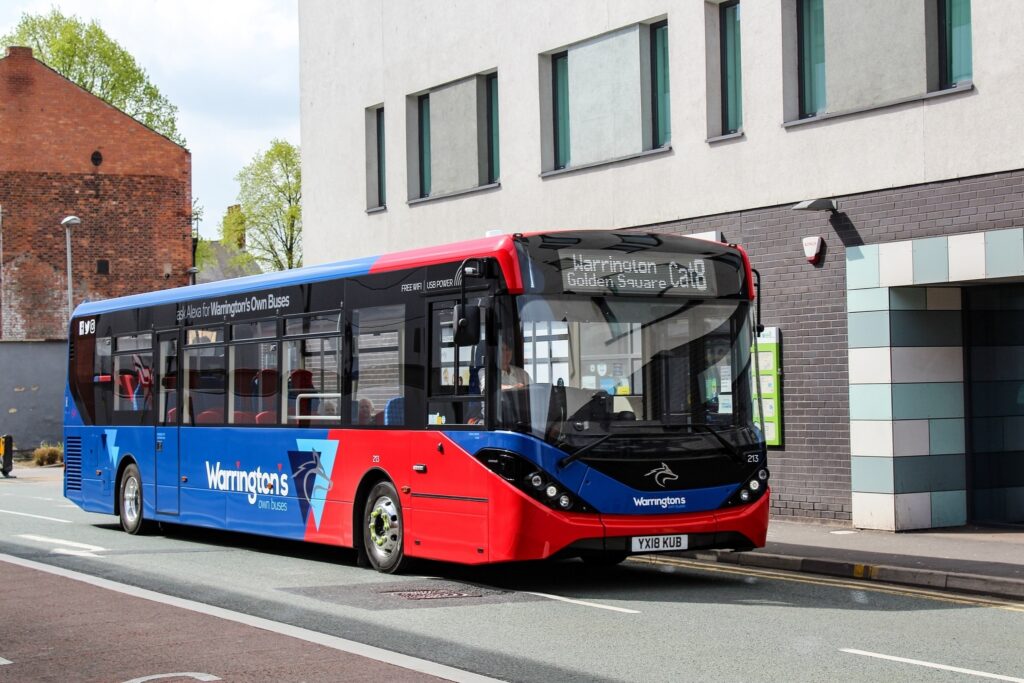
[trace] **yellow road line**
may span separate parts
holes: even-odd
[[[842,588],[871,591],[907,597],[913,597],[964,605],[988,607],[1024,613],[1024,603],[1003,600],[991,598],[957,595],[924,589],[871,582],[864,580],[853,580],[800,574],[747,566],[718,564],[665,556],[642,556],[630,558],[632,563],[681,567],[696,570],[737,575],[754,576],[784,581]],[[872,575],[874,567],[867,565],[856,565],[854,573],[860,568],[859,576]]]

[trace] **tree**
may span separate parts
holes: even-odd
[[[302,232],[300,148],[284,140],[274,139],[266,152],[258,152],[250,163],[235,176],[240,186],[238,197],[240,210],[236,212],[229,211],[222,226],[222,237],[224,241],[234,240],[266,270],[282,270],[302,266],[301,230]]]
[[[106,34],[96,21],[85,22],[76,16],[66,17],[55,8],[48,13],[37,15],[23,14],[18,24],[11,33],[0,38],[0,45],[19,45],[33,48],[34,56],[68,79],[157,132],[183,146],[186,141],[177,129],[177,107],[170,102],[149,79],[132,55]]]

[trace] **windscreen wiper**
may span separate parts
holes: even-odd
[[[559,469],[563,469],[569,464],[583,456],[585,453],[601,444],[610,438],[611,438],[612,434],[606,434],[576,451],[559,460],[557,464]]]
[[[702,423],[689,423],[691,424],[685,425],[695,429],[700,432],[709,434],[725,448],[735,461],[739,464],[743,464],[743,460],[742,455],[737,447],[722,437],[718,430],[712,424]]]

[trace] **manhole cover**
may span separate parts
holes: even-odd
[[[451,590],[441,589],[420,589],[416,590],[390,591],[382,591],[383,594],[392,595],[408,600],[424,600],[441,599],[464,598],[476,598],[483,597],[482,593],[469,593]]]

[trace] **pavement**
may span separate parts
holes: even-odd
[[[972,526],[903,532],[860,530],[845,526],[771,519],[769,526],[767,543],[764,548],[746,552],[714,551],[695,551],[677,554],[699,560],[895,584],[992,596],[1014,600],[1024,599],[1024,525],[1015,527],[990,527]],[[61,467],[27,467],[16,464],[13,474],[25,480],[61,478]]]
[[[987,595],[1017,600],[1024,598],[1024,527],[989,527],[969,526],[895,533],[772,519],[769,524],[767,544],[764,548],[746,552],[698,551],[682,554],[695,559],[756,567],[907,585],[917,587]]]

